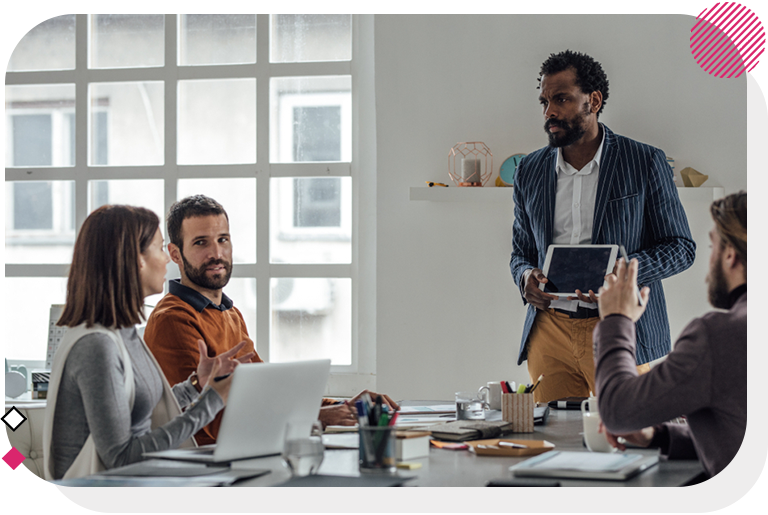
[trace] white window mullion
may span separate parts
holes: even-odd
[[[164,210],[166,214],[177,197],[178,176],[177,155],[177,119],[178,69],[177,32],[178,24],[177,15],[165,15],[165,33],[164,104],[164,163],[163,167],[164,189]],[[166,231],[163,227],[163,232],[167,238]]]
[[[257,271],[256,276],[257,334],[253,335],[258,353],[265,361],[269,361],[270,331],[271,317],[269,246],[270,208],[270,196],[269,127],[269,48],[270,35],[269,15],[260,13],[257,17],[256,109],[257,119],[256,135],[257,139],[257,188],[256,197]]]
[[[88,164],[89,158],[88,154],[89,128],[88,117],[89,113],[88,104],[88,83],[89,79],[88,62],[88,51],[89,15],[80,14],[76,16],[75,99],[75,189],[75,225],[77,234],[88,214],[88,177],[89,173]]]

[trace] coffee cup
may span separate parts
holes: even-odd
[[[491,410],[501,410],[501,397],[502,391],[500,382],[488,382],[486,386],[482,386],[478,391],[478,395],[480,397],[481,391],[485,391],[489,406]]]
[[[585,443],[588,449],[593,452],[602,452],[611,453],[617,450],[608,441],[605,433],[598,432],[601,421],[597,406],[597,400],[594,396],[582,401],[581,407],[583,422],[583,434]]]

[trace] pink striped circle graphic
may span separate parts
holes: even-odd
[[[758,59],[765,49],[765,31],[758,17],[748,7],[733,2],[718,3],[701,12],[691,30],[690,45],[692,55],[701,68],[710,74],[720,78],[734,78],[752,70],[759,63]]]

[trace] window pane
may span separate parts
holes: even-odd
[[[70,263],[75,237],[75,190],[73,181],[24,181],[22,182],[6,182],[5,203],[5,220],[6,237],[5,262],[10,263],[34,263],[39,264]]]
[[[333,365],[351,365],[351,278],[271,278],[271,322],[270,361],[275,362],[330,358]]]
[[[179,179],[177,189],[178,199],[197,194],[203,194],[214,199],[222,205],[226,211],[230,222],[230,231],[233,248],[233,263],[256,263],[256,178],[232,178],[230,179]]]
[[[45,361],[47,348],[50,308],[51,304],[65,304],[67,278],[32,278],[6,277],[4,293],[5,314],[8,322],[3,327],[4,357],[10,360],[38,360]]]
[[[72,83],[59,85],[40,85],[6,86],[6,118],[7,134],[6,167],[17,167],[74,166],[74,138],[75,87]]]
[[[270,90],[270,157],[272,162],[281,163],[306,162],[351,161],[351,76],[332,76],[330,77],[288,77],[271,79]]]
[[[257,327],[256,320],[256,278],[238,278],[232,277],[224,289],[224,293],[231,298],[235,306],[243,315],[250,338],[256,343],[256,331]]]
[[[90,126],[89,161],[91,165],[134,166],[143,165],[162,165],[164,161],[164,85],[160,80],[150,82],[92,83],[89,87],[89,118]]]
[[[27,33],[16,46],[11,56],[7,71],[25,71],[71,69],[75,69],[75,15],[62,15],[42,22]]]
[[[149,179],[145,180],[118,180],[88,181],[88,209],[89,213],[103,205],[110,204],[124,204],[142,207],[149,209],[159,216],[161,230],[165,234],[164,209],[164,181],[160,179]]]
[[[351,14],[280,14],[271,16],[271,51],[270,56],[271,62],[341,61],[351,59]]]
[[[256,14],[182,14],[180,18],[180,41],[179,64],[186,65],[249,63],[256,63]]]
[[[322,178],[272,178],[270,194],[270,262],[275,263],[351,263],[351,189],[352,181],[350,177],[324,177]]]
[[[152,67],[164,65],[164,14],[99,14],[90,16],[90,58],[89,67],[96,68]]]
[[[229,79],[227,80],[197,80],[179,81],[178,100],[178,164],[239,164],[256,162],[256,79]]]

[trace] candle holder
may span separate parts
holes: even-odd
[[[449,152],[449,175],[454,184],[461,187],[482,187],[490,178],[493,172],[493,157],[489,148],[482,142],[461,142],[454,145]]]

